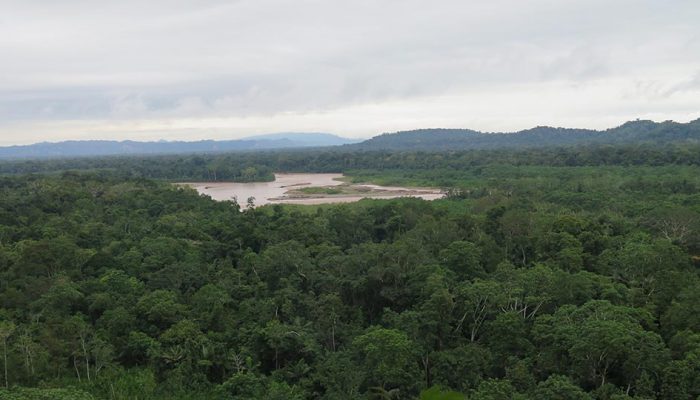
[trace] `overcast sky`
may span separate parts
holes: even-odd
[[[700,1],[696,0],[351,0],[286,1],[266,0],[131,0],[109,1],[83,0],[0,0],[0,145],[72,139],[194,140],[207,138],[226,139],[280,131],[330,132],[349,137],[369,137],[382,132],[429,127],[459,127],[490,131],[512,131],[540,125],[607,128],[635,118],[686,121],[700,117]]]

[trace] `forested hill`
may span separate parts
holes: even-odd
[[[484,149],[536,147],[601,144],[636,144],[647,143],[700,142],[700,119],[685,123],[669,121],[658,123],[646,120],[631,121],[617,127],[601,131],[595,130],[546,127],[539,127],[511,133],[487,133],[464,129],[424,129],[382,134],[356,145],[349,145],[358,149],[377,150],[444,150],[467,149]]]
[[[207,153],[280,149],[329,146],[351,143],[355,141],[326,133],[279,133],[266,135],[254,136],[238,140],[228,140],[218,141],[212,140],[190,141],[157,141],[151,142],[129,141],[93,140],[81,141],[68,141],[53,143],[47,142],[21,146],[0,147],[0,159],[23,158],[45,158],[122,155],[172,154],[195,153]]]

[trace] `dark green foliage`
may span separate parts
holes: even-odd
[[[521,166],[488,163],[455,170],[447,177],[460,189],[444,200],[400,199],[321,207],[263,207],[242,212],[235,202],[218,202],[170,184],[107,171],[0,178],[0,387],[8,386],[0,398],[211,399],[625,399],[695,399],[700,393],[700,287],[696,223],[700,210],[700,171],[693,165],[568,167],[547,165]],[[406,168],[362,175],[382,180],[428,184],[436,172],[409,164]]]
[[[93,400],[96,398],[84,391],[68,389],[43,389],[22,388],[9,390],[0,389],[0,400]]]

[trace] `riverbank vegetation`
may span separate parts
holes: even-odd
[[[700,395],[700,178],[697,149],[614,149],[597,154],[560,149],[538,161],[539,150],[516,152],[387,154],[379,158],[358,154],[311,156],[300,170],[340,169],[357,181],[447,187],[448,198],[431,202],[415,199],[379,200],[304,209],[276,205],[241,211],[235,202],[216,202],[191,190],[152,179],[178,163],[177,158],[144,159],[122,167],[0,178],[0,351],[3,357],[0,398],[208,399],[436,399],[440,398],[497,399],[694,399]],[[281,165],[302,165],[300,152],[261,155],[256,164],[274,170]],[[614,156],[625,162],[582,162]],[[73,161],[95,167],[95,161]]]

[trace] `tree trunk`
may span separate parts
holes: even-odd
[[[76,358],[74,355],[73,360],[73,364],[76,372],[76,376],[77,376],[79,382],[81,382],[81,378],[79,370],[77,365]]]
[[[332,326],[332,349],[334,353],[336,351],[335,336],[335,321],[334,319]]]
[[[7,356],[7,339],[3,339],[4,357],[4,371],[5,389],[9,388],[8,377],[8,372],[7,363],[8,365]]]
[[[426,356],[421,357],[421,359],[424,369],[424,373],[426,385],[426,387],[431,387],[432,385],[432,380],[430,368],[430,360],[428,355],[424,355]]]
[[[86,376],[89,382],[91,380],[90,376],[90,372],[89,355],[86,348],[85,338],[81,336],[81,344],[86,365]]]

